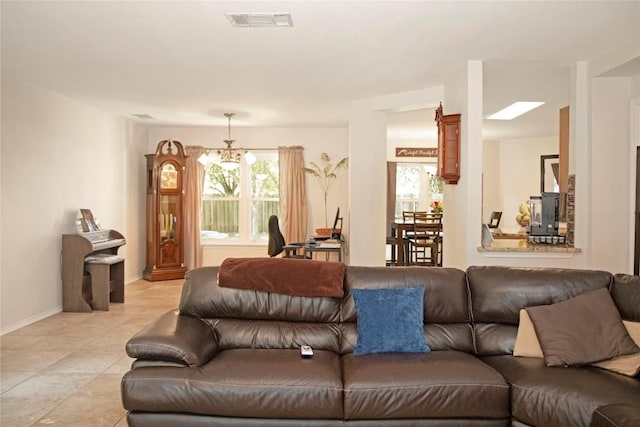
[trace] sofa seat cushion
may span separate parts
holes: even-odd
[[[485,357],[481,359],[502,374],[512,386],[511,391],[512,416],[517,420],[530,425],[554,427],[579,426],[588,426],[593,413],[597,407],[613,403],[626,403],[637,404],[640,400],[640,383],[637,379],[593,367],[547,367],[543,359],[506,355]]]
[[[235,349],[220,352],[207,365],[197,368],[150,367],[130,370],[123,379],[122,386],[123,403],[126,409],[132,411],[190,413],[195,414],[250,418],[280,418],[341,419],[343,398],[339,356],[332,352],[317,350],[311,359],[302,359],[298,349]]]
[[[480,418],[491,419],[506,419],[509,415],[509,387],[501,376],[493,369],[475,357],[467,353],[452,351],[436,351],[428,353],[373,354],[357,356],[347,354],[343,356],[344,394],[345,420],[366,419],[449,418],[468,419]]]

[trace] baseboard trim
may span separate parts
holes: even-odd
[[[29,325],[45,318],[49,317],[62,311],[62,306],[60,305],[44,312],[35,315],[0,329],[0,336],[7,334],[21,328]]]
[[[143,275],[141,274],[130,277],[125,278],[125,285],[127,285],[137,281],[143,278]]]
[[[61,305],[51,309],[27,318],[3,328],[0,328],[0,336],[4,335],[31,324],[56,314],[63,311]],[[130,278],[126,278],[125,285],[135,282],[142,279],[142,274]]]

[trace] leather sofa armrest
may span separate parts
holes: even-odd
[[[640,407],[634,404],[611,404],[597,408],[593,414],[590,427],[636,427],[640,425]]]
[[[164,314],[130,339],[126,345],[126,352],[130,357],[145,360],[157,360],[175,362],[191,367],[204,365],[218,352],[218,340],[215,331],[199,318],[179,314],[177,309]]]

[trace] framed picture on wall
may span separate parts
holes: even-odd
[[[559,192],[559,186],[558,182],[559,172],[559,157],[558,153],[553,155],[541,155],[540,178],[540,189],[541,193],[546,192]]]

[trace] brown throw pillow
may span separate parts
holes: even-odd
[[[567,366],[587,364],[604,360],[614,357],[640,351],[627,332],[623,324],[619,313],[607,289],[602,288],[594,291],[587,292],[562,302],[549,305],[530,307],[526,309],[532,321],[544,355],[546,366]]]
[[[521,309],[518,330],[513,352],[514,356],[538,358],[544,358],[534,327],[525,309]],[[640,373],[640,352],[615,357],[614,358],[591,364],[593,366],[633,377]],[[640,346],[640,322],[633,322],[623,320],[623,324],[636,345]]]

